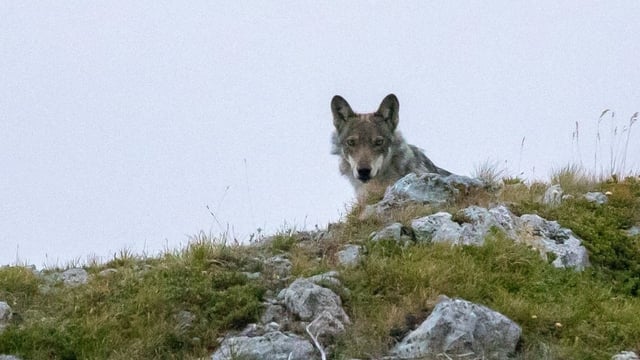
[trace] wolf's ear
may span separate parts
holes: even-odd
[[[336,129],[340,130],[344,125],[349,117],[353,117],[355,114],[345,99],[338,95],[335,95],[332,99],[331,104],[331,108],[333,115],[333,122]]]
[[[384,118],[384,119],[390,126],[392,131],[396,129],[399,119],[398,115],[399,107],[399,103],[397,98],[394,94],[390,94],[385,97],[381,103],[379,108],[376,113]]]

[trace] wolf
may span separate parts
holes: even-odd
[[[331,101],[331,108],[335,130],[332,136],[332,154],[340,156],[340,163],[339,167],[341,174],[347,177],[355,189],[358,200],[362,203],[370,196],[374,194],[380,194],[390,185],[399,179],[412,172],[419,174],[428,173],[435,173],[446,176],[452,173],[435,165],[418,147],[408,144],[397,129],[398,123],[399,102],[395,94],[389,94],[382,101],[377,111],[370,113],[355,113],[344,98],[338,95],[334,96]]]

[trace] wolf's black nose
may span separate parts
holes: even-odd
[[[364,182],[370,180],[371,176],[371,169],[369,168],[362,168],[358,169],[358,179]]]

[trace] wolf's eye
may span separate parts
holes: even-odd
[[[346,144],[349,146],[355,146],[356,142],[354,139],[347,139]]]
[[[384,139],[382,138],[378,138],[374,140],[374,145],[377,146],[382,146],[384,143]]]

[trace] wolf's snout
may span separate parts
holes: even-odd
[[[360,168],[357,170],[358,174],[358,179],[364,182],[365,182],[371,179],[371,168]]]

